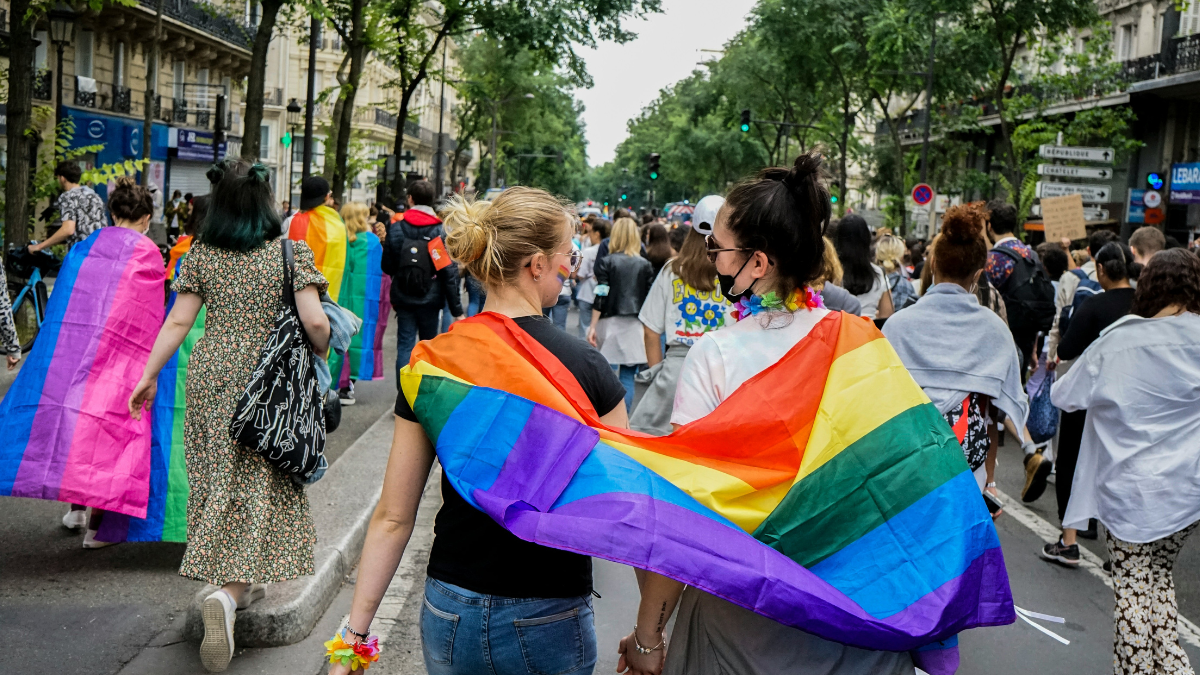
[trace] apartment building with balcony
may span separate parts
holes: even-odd
[[[292,205],[298,204],[300,179],[303,174],[304,125],[302,112],[289,123],[287,107],[294,100],[302,111],[306,102],[309,52],[307,43],[300,42],[308,32],[307,26],[278,26],[268,54],[264,93],[265,103],[260,138],[260,160],[272,170],[277,194],[291,194]],[[356,97],[352,125],[352,154],[381,163],[393,151],[397,126],[400,92],[395,86],[400,75],[381,59],[369,53]],[[458,103],[456,92],[447,84],[445,106],[438,105],[439,83],[428,79],[417,91],[410,104],[410,119],[404,122],[404,149],[400,168],[412,177],[431,177],[436,163],[438,116],[442,112],[444,175],[449,187],[449,157],[456,147],[453,112]],[[347,53],[337,32],[328,26],[321,32],[315,70],[315,89],[319,100],[314,109],[313,175],[323,173],[327,153],[335,151],[326,147],[336,94],[338,72]],[[381,169],[373,166],[348,179],[345,200],[368,202],[376,200],[376,185],[383,177]],[[455,176],[472,181],[478,152],[459,152],[460,166]],[[447,70],[453,78],[455,45],[450,43],[447,50]],[[291,147],[284,147],[283,138],[290,133]]]

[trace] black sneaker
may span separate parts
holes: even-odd
[[[356,402],[352,389],[348,388],[343,388],[338,391],[339,400],[342,406],[353,406]]]
[[[1083,538],[1091,540],[1098,540],[1097,519],[1090,519],[1088,528],[1085,530],[1081,530],[1077,531],[1077,536]]]
[[[1080,557],[1078,545],[1065,546],[1060,538],[1058,542],[1046,544],[1040,552],[1041,558],[1072,568],[1078,568]]]
[[[1025,456],[1024,461],[1026,477],[1026,482],[1021,497],[1023,502],[1028,503],[1032,502],[1039,498],[1045,490],[1047,483],[1047,479],[1053,469],[1053,463],[1043,457],[1043,450],[1038,450],[1033,453]]]

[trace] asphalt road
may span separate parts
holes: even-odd
[[[62,675],[105,675],[117,672],[152,640],[176,634],[184,619],[184,610],[203,583],[182,578],[176,573],[184,550],[184,544],[128,543],[97,550],[81,549],[82,536],[65,530],[60,524],[67,507],[57,502],[3,497],[0,501],[0,628],[0,642],[10,645],[40,645],[43,656],[30,661],[30,669],[22,671],[13,659],[0,660],[0,673],[49,671]],[[356,385],[357,404],[343,409],[342,426],[328,438],[327,455],[333,462],[395,402],[395,316],[389,322],[384,354],[385,379]],[[0,395],[7,391],[15,375],[0,370]]]

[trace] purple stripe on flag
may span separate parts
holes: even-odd
[[[980,597],[1009,597],[1000,549],[991,549],[981,556],[964,573],[901,612],[885,619],[876,619],[816,575],[738,529],[723,525],[695,512],[641,494],[613,493],[580,499],[547,513],[476,491],[476,498],[490,503],[488,510],[503,515],[504,527],[523,539],[556,548],[587,554],[661,573],[791,626],[831,640],[863,648],[905,652],[954,635],[969,627],[1012,623],[1012,609],[1001,603],[979,605]],[[958,617],[944,623],[943,617]]]
[[[109,283],[113,278],[120,279],[130,259],[125,237],[107,235],[101,230],[83,262],[72,287],[55,290],[71,294],[59,331],[56,350],[48,368],[37,412],[34,418],[26,451],[12,488],[11,496],[57,499],[90,371],[100,340],[96,326],[104,326],[119,284]]]

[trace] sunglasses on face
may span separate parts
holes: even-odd
[[[706,254],[711,263],[715,263],[720,253],[724,252],[747,251],[755,250],[751,248],[721,248],[718,242],[714,238],[712,234],[705,235]]]

